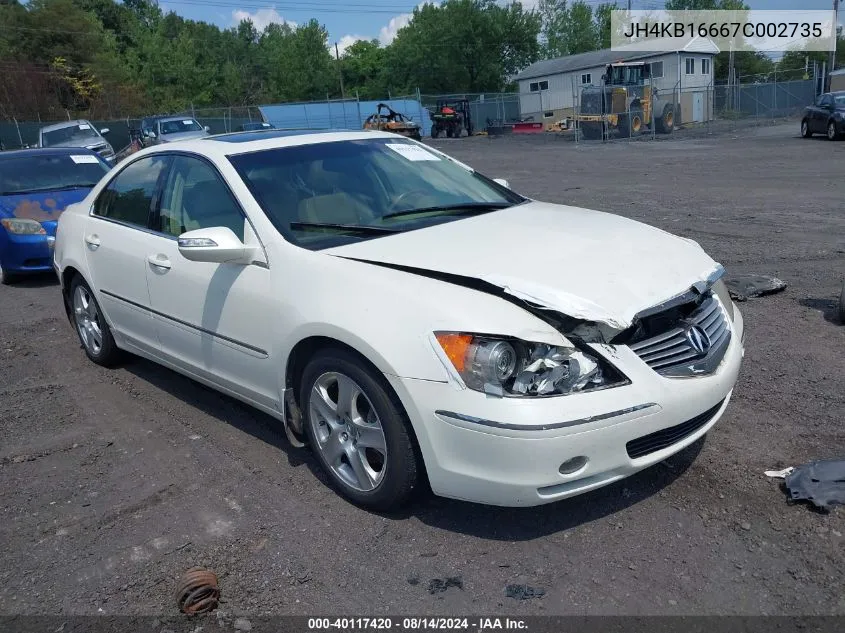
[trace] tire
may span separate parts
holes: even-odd
[[[845,283],[843,283],[842,291],[841,291],[839,303],[839,319],[841,324],[845,325]]]
[[[804,138],[809,138],[813,136],[813,133],[810,131],[808,119],[803,119],[801,123],[801,136]]]
[[[656,122],[656,128],[659,133],[664,134],[671,134],[674,129],[674,109],[672,104],[665,104],[662,115]]]
[[[355,504],[368,509],[380,511],[396,510],[410,501],[422,479],[422,465],[417,453],[409,420],[397,398],[383,378],[353,354],[345,350],[331,348],[318,351],[304,369],[300,386],[300,405],[307,439],[313,453],[330,480],[334,489]],[[359,448],[364,440],[369,445],[363,452]],[[336,413],[341,402],[342,414]]]
[[[96,364],[106,367],[111,367],[117,364],[122,358],[122,352],[117,346],[108,325],[96,300],[89,286],[80,276],[76,276],[71,283],[69,292],[70,310],[71,320],[79,338],[81,345],[89,359]]]
[[[1,264],[0,266],[0,284],[7,285],[12,285],[16,283],[20,280],[20,275],[8,272],[3,269]]]
[[[838,140],[839,136],[836,127],[836,123],[832,120],[828,122],[827,131],[827,136],[828,140],[833,141]]]
[[[637,136],[642,132],[643,126],[643,112],[635,110],[624,114],[619,114],[618,125],[621,138],[629,138]]]
[[[581,124],[581,131],[584,138],[588,140],[596,140],[602,138],[602,123],[594,123],[588,122]]]

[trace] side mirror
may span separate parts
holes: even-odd
[[[110,130],[109,128],[104,128],[100,130],[100,134],[102,135],[105,135],[109,134]]]
[[[145,136],[149,138],[156,138],[156,134],[154,131],[150,130],[149,130],[145,132]]]
[[[510,189],[509,183],[507,180],[499,178],[495,178],[494,181],[495,182],[506,188]]]
[[[178,248],[183,257],[189,260],[198,262],[219,263],[248,264],[252,262],[255,248],[244,244],[229,227],[212,227],[210,228],[193,230],[181,234],[178,239]]]
[[[211,131],[211,130],[210,126],[204,126],[204,128],[205,132],[210,133]]]

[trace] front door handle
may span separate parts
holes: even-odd
[[[159,268],[164,269],[170,269],[171,265],[170,261],[166,255],[160,254],[148,256],[147,261],[152,265]]]
[[[97,234],[92,234],[85,237],[86,242],[93,250],[100,246],[101,242]]]

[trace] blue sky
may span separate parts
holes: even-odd
[[[164,11],[172,11],[191,19],[211,22],[221,27],[233,26],[243,17],[250,17],[259,29],[271,22],[282,22],[301,23],[313,17],[326,26],[329,32],[331,43],[338,42],[342,49],[356,40],[377,38],[384,44],[389,43],[400,28],[406,24],[415,5],[423,0],[190,0],[178,1],[160,0],[160,5]],[[784,10],[789,9],[832,9],[832,0],[745,0],[754,9]],[[633,9],[649,9],[663,7],[663,0],[633,0]],[[523,0],[523,6],[534,6],[537,0]],[[604,0],[585,0],[591,4],[599,4]]]

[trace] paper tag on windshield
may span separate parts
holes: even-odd
[[[74,163],[79,164],[90,163],[95,164],[99,163],[98,157],[91,155],[70,155],[70,157]]]
[[[82,130],[87,130],[91,129],[91,126],[87,124],[80,124],[79,123],[78,128]]]
[[[181,122],[185,125],[190,125],[194,122],[191,120],[184,120]]]
[[[411,161],[440,161],[441,159],[437,156],[416,145],[406,144],[386,144],[386,146]]]

